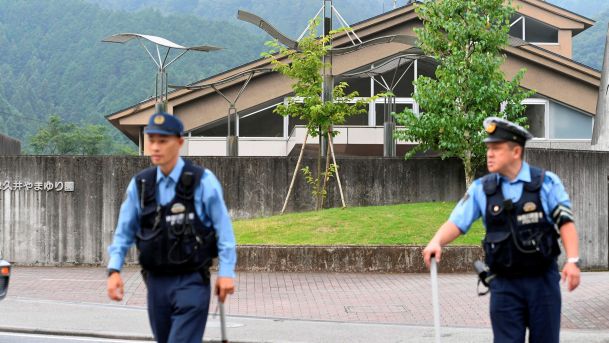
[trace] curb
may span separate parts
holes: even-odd
[[[403,245],[336,245],[332,246],[294,245],[237,245],[237,271],[264,272],[302,272],[369,273],[428,273],[421,254],[425,246]],[[439,267],[439,273],[473,273],[473,262],[485,258],[481,246],[448,246],[443,249],[443,262]]]

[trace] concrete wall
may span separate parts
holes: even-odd
[[[608,269],[609,264],[609,219],[608,215],[609,203],[608,199],[609,189],[609,152],[604,152],[553,150],[535,150],[531,149],[526,152],[525,158],[534,164],[555,172],[562,180],[566,189],[570,196],[580,238],[580,255],[588,269]]]
[[[126,186],[134,173],[150,164],[147,157],[71,157],[1,156],[0,161],[0,255],[14,262],[28,264],[104,263],[106,256],[106,247],[110,244]],[[463,175],[459,162],[454,160],[443,161],[431,158],[413,160],[345,158],[339,160],[346,200],[349,206],[358,206],[423,201],[446,201],[459,199],[464,191]],[[296,161],[294,158],[208,158],[192,159],[215,172],[223,185],[226,202],[234,219],[270,215],[280,211]],[[302,177],[298,177],[288,211],[308,211],[313,208],[310,192]],[[333,206],[339,206],[340,199],[335,182],[330,182],[328,201]],[[67,192],[62,186],[68,182],[74,182],[74,192]],[[8,186],[15,188],[15,183],[21,185],[20,189],[2,190]],[[314,161],[305,159],[305,165],[314,166]],[[53,186],[40,190],[40,183]]]
[[[106,248],[110,243],[126,185],[133,174],[148,165],[148,159],[137,157],[68,157],[0,156],[0,255],[17,263],[48,265],[78,263],[100,264],[106,260]],[[348,206],[377,205],[424,201],[446,201],[459,199],[464,191],[463,173],[459,161],[428,158],[410,160],[374,158],[342,158],[339,163]],[[528,150],[526,158],[532,163],[556,172],[562,179],[572,199],[581,245],[580,254],[587,269],[608,269],[609,152],[581,152],[558,150]],[[214,171],[223,185],[228,208],[235,219],[270,215],[279,212],[296,162],[296,158],[237,158],[215,157],[193,159]],[[299,176],[288,207],[288,211],[305,211],[313,208],[309,188]],[[328,199],[332,206],[339,206],[340,200],[335,182],[331,182]],[[74,181],[74,191],[57,190],[56,183]],[[2,190],[7,181],[24,183],[21,190]],[[36,183],[40,182],[48,185],[47,180],[54,185],[51,190],[36,190]],[[305,159],[307,165],[314,166],[314,161]],[[24,188],[31,182],[31,189]]]
[[[4,135],[0,134],[0,155],[19,155],[21,152],[21,144],[18,140],[8,137]]]

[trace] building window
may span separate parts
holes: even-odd
[[[274,112],[275,109],[279,103],[277,103],[240,116],[239,123],[239,137],[283,137],[284,124],[284,120],[282,116]]]
[[[264,106],[246,114],[239,114],[239,119],[237,125],[238,128],[237,135],[243,137],[284,137],[284,118],[280,115],[273,112],[273,111],[279,103]],[[198,128],[191,130],[190,135],[196,137],[226,137],[228,133],[227,117],[222,118]]]
[[[289,117],[288,128],[287,136],[291,136],[296,125],[300,125],[305,126],[307,125],[307,122],[305,120],[293,117]]]
[[[369,114],[367,109],[366,112],[361,114],[359,114],[352,116],[346,118],[344,123],[340,125],[346,125],[363,126],[367,126],[369,121]],[[366,109],[366,107],[363,108]]]
[[[413,96],[414,90],[413,82],[415,79],[415,70],[414,66],[415,61],[401,65],[397,68],[381,74],[382,78],[377,76],[374,86],[376,95],[387,91],[386,86],[393,86],[393,94],[397,97],[409,98]]]
[[[413,82],[417,77],[422,75],[435,78],[435,71],[437,67],[437,63],[432,59],[428,57],[423,57],[418,59],[414,59],[408,62],[401,64],[396,73],[395,69],[386,71],[379,76],[371,77],[363,75],[346,78],[337,78],[337,82],[344,81],[350,85],[346,88],[347,94],[352,91],[358,91],[359,97],[368,97],[372,94],[378,95],[387,91],[387,86],[394,85],[394,90],[396,106],[395,113],[402,113],[406,107],[418,113],[419,110],[417,105],[412,97],[415,90]],[[345,122],[339,125],[368,126],[382,126],[384,122],[385,108],[384,104],[385,98],[379,98],[373,103],[369,104],[367,113],[347,118]],[[293,130],[296,125],[307,125],[304,121],[289,117],[287,137],[291,135]],[[348,72],[355,75],[359,71],[371,69],[369,65]],[[373,63],[380,65],[385,61],[390,61],[391,57]],[[296,99],[296,101],[302,101],[302,99]]]
[[[226,137],[228,133],[228,129],[227,118],[225,117],[215,121],[193,130],[190,133],[191,136],[198,137]]]
[[[544,139],[548,138],[547,132],[548,112],[548,101],[543,99],[527,99],[522,102],[526,107],[523,115],[527,117],[527,123],[529,132],[534,136],[534,138]]]
[[[438,62],[437,62],[431,58],[427,57],[417,60],[417,73],[416,77],[418,78],[420,76],[425,76],[433,79],[437,79],[435,72],[438,66]]]
[[[558,29],[542,22],[516,13],[512,18],[509,34],[514,37],[518,38],[531,43],[558,43]]]
[[[386,106],[385,107],[384,101],[383,103],[381,99],[381,102],[377,102],[375,105],[376,115],[376,126],[383,126],[384,122],[384,118]],[[413,109],[414,103],[412,102],[410,103],[396,103],[395,107],[396,105],[395,113],[399,113],[403,112],[406,108]]]
[[[555,102],[550,102],[551,121],[550,122],[550,138],[555,139],[591,139],[593,127],[593,118],[590,116],[571,108]]]
[[[573,140],[582,139],[592,139],[593,119],[591,116],[570,107],[542,98],[530,98],[525,100],[521,103],[526,106],[524,114],[527,118],[527,123],[528,129],[535,139],[554,139],[558,140],[563,139]],[[502,111],[506,105],[502,104]]]
[[[517,15],[515,15],[512,19],[509,32],[509,35],[513,37],[519,38],[524,40],[524,17]]]
[[[338,79],[336,84],[343,81],[348,83],[348,87],[345,88],[345,94],[349,94],[355,91],[359,92],[358,93],[358,97],[368,97],[371,95],[371,91],[370,78],[364,78],[366,77],[361,78],[353,77],[355,78]]]

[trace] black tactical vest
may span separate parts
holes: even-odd
[[[501,178],[494,174],[486,175],[482,180],[487,202],[485,211],[486,235],[482,242],[486,257],[486,262],[492,272],[499,275],[511,277],[537,275],[541,274],[547,270],[561,252],[557,239],[558,235],[554,225],[549,222],[542,206],[540,193],[545,174],[544,170],[531,166],[531,182],[524,183],[521,197],[516,204],[504,198],[501,188]]]
[[[204,169],[195,165],[186,160],[175,190],[175,195],[172,201],[163,206],[157,203],[156,194],[156,167],[145,169],[136,176],[136,183],[141,205],[140,229],[136,234],[136,243],[139,253],[139,263],[145,271],[169,274],[178,274],[199,271],[205,271],[211,264],[213,258],[217,257],[216,233],[212,227],[206,227],[196,213],[194,203],[194,192],[200,182]]]

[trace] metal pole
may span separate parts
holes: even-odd
[[[138,152],[139,156],[143,156],[144,154],[144,138],[143,127],[140,127],[140,129],[138,135]]]
[[[157,101],[155,105],[155,113],[166,112],[166,108],[165,103],[161,101]]]
[[[161,67],[160,67],[157,74],[156,81],[155,89],[156,97],[155,109],[155,113],[166,112],[166,95],[164,96],[165,91],[164,90],[165,86],[166,71]]]
[[[434,318],[435,335],[435,339],[436,343],[438,343],[441,341],[440,336],[441,338],[440,331],[440,311],[439,304],[438,285],[437,268],[437,264],[435,256],[431,256],[431,273],[432,295],[432,299]]]
[[[333,94],[332,94],[334,83],[332,72],[332,54],[327,54],[323,56],[324,69],[322,100],[324,102],[329,102],[333,101]],[[333,9],[332,11],[333,4],[333,0],[323,0],[323,7],[324,16],[323,25],[323,31],[324,37],[329,36],[332,29]],[[320,141],[321,156],[325,158],[327,154],[328,142],[327,136],[321,132],[319,137]],[[332,41],[330,40],[326,45],[331,45]],[[330,64],[328,69],[325,64]]]
[[[395,118],[392,116],[395,111],[395,96],[389,96],[385,98],[384,115],[384,157],[396,157],[396,141],[394,137],[395,127]]]
[[[228,343],[227,335],[226,330],[226,320],[225,316],[224,303],[219,301],[219,298],[218,300],[220,312],[221,328],[221,335],[222,343]]]
[[[227,147],[227,156],[238,156],[238,137],[236,134],[236,129],[237,111],[235,106],[232,103],[229,108],[228,115],[228,124]]]

